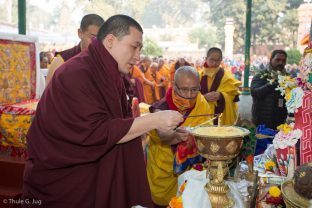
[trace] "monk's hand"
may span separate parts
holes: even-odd
[[[214,94],[215,101],[218,101],[220,98],[220,92],[215,91]]]
[[[188,143],[189,139],[191,136],[190,132],[188,131],[183,127],[179,127],[175,129],[170,131],[164,132],[157,131],[159,136],[160,136],[160,140],[164,143],[170,145],[174,145],[179,143],[184,142]]]
[[[164,110],[166,111],[160,111],[155,113],[156,130],[157,129],[163,132],[170,131],[174,130],[184,119],[183,120],[183,115],[176,111],[168,110]]]
[[[216,99],[216,94],[214,93],[217,93],[213,91],[213,92],[206,93],[204,96],[205,98],[208,102],[212,102],[216,101],[217,97]]]
[[[178,127],[175,132],[177,143],[185,141],[186,142],[187,142],[190,136],[190,132],[185,129],[185,127]]]

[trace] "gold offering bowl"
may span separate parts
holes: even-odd
[[[197,147],[201,155],[209,160],[207,175],[209,174],[210,181],[206,184],[206,190],[213,208],[228,208],[233,207],[234,203],[233,199],[228,196],[229,188],[223,179],[228,172],[228,165],[239,153],[241,149],[243,141],[243,137],[249,134],[249,130],[240,127],[232,126],[223,126],[219,127],[215,126],[209,126],[207,127],[197,127],[192,130],[192,134],[194,135],[196,142]]]

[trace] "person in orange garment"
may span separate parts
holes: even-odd
[[[78,54],[83,50],[86,49],[91,42],[92,38],[95,38],[97,34],[99,29],[104,22],[103,18],[96,14],[88,14],[83,17],[80,24],[80,28],[78,30],[78,34],[80,41],[78,45],[74,46],[75,47],[60,52],[56,52],[54,57],[49,67],[48,73],[46,79],[46,86],[47,86],[55,72],[61,65],[72,57]]]
[[[139,102],[144,102],[144,93],[143,88],[144,76],[142,72],[141,71],[138,66],[134,65],[132,69],[130,71],[131,78],[130,80],[133,86],[135,86],[134,95],[134,96],[138,98]]]
[[[213,47],[208,50],[206,60],[203,69],[201,73],[201,92],[204,96],[208,103],[210,108],[214,110],[213,114],[222,114],[220,124],[223,125],[232,125],[236,122],[238,115],[238,107],[237,103],[239,100],[239,89],[241,82],[235,79],[231,72],[224,69],[220,67],[222,60],[222,52],[220,48]],[[215,118],[214,122],[215,126],[219,121]]]
[[[154,79],[151,74],[150,66],[152,62],[151,58],[147,56],[143,58],[140,68],[143,73],[143,83],[144,99],[145,103],[150,104],[152,104],[154,101],[154,93],[155,83]]]
[[[151,73],[152,79],[153,77],[153,81],[155,84],[153,95],[153,103],[160,100],[161,99],[160,94],[160,87],[162,86],[161,82],[162,84],[162,79],[160,78],[162,78],[158,70],[159,68],[157,63],[155,62],[153,62],[150,67]]]
[[[144,73],[148,70],[152,62],[152,59],[148,56],[144,56],[142,59],[141,64],[139,66],[140,70]]]
[[[173,82],[174,78],[175,71],[180,67],[186,65],[186,66],[190,66],[192,65],[183,58],[178,58],[178,59],[175,63],[171,65],[170,71],[171,83]]]
[[[165,96],[166,92],[168,89],[170,85],[170,71],[169,67],[165,64],[165,62],[163,58],[159,58],[158,63],[158,71],[161,77],[160,85],[159,83],[158,85],[160,94],[160,98],[163,98]]]

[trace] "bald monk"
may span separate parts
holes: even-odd
[[[144,56],[142,59],[141,63],[139,67],[142,72],[145,73],[151,65],[153,61],[151,58],[151,57],[148,56]]]
[[[32,201],[32,199],[41,200],[41,206],[51,208],[89,207],[100,208],[127,208],[137,205],[145,207],[153,207],[146,172],[141,139],[141,135],[155,129],[165,132],[174,130],[184,119],[179,112],[167,110],[132,119],[131,108],[128,103],[121,75],[129,73],[130,69],[138,62],[142,43],[143,28],[131,17],[123,15],[116,15],[109,18],[99,30],[97,38],[92,41],[88,48],[63,64],[56,72],[39,101],[35,117],[27,135],[27,145],[28,157],[24,171],[23,198]]]
[[[88,14],[83,17],[80,24],[80,28],[78,30],[78,36],[80,40],[79,44],[72,48],[64,51],[58,52],[56,52],[55,57],[54,57],[52,62],[49,67],[48,73],[46,79],[46,86],[49,83],[53,75],[59,66],[72,57],[78,54],[83,50],[86,49],[91,42],[92,38],[95,38],[97,34],[99,29],[104,22],[103,18],[96,14]]]
[[[213,47],[208,50],[206,58],[206,62],[204,63],[204,67],[201,73],[201,92],[204,96],[208,103],[211,109],[213,109],[213,114],[222,114],[220,124],[223,125],[232,125],[236,122],[238,114],[237,110],[238,110],[237,102],[240,101],[238,97],[240,93],[239,91],[239,87],[241,84],[241,82],[235,79],[230,71],[225,70],[219,67],[222,61],[222,53],[221,49]],[[213,121],[215,125],[218,123],[217,119]]]
[[[150,142],[148,147],[147,166],[147,171],[148,179],[151,190],[153,202],[157,207],[164,207],[168,206],[169,202],[177,193],[177,176],[173,171],[174,152],[172,150],[171,145],[179,144],[184,140],[190,141],[190,134],[182,127],[192,127],[207,121],[207,117],[191,117],[186,119],[179,125],[183,128],[180,128],[176,131],[173,130],[164,132],[160,130],[153,130],[149,133],[150,137]],[[175,73],[173,86],[167,92],[166,97],[153,105],[150,109],[151,112],[161,112],[165,110],[174,110],[184,115],[194,115],[210,113],[209,106],[204,97],[200,92],[200,78],[198,72],[193,67],[187,66],[182,66]]]

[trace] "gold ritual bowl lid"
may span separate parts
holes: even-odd
[[[294,184],[293,180],[287,180],[289,181],[285,181],[281,186],[282,195],[287,207],[302,208],[308,208],[309,206],[309,201],[307,198],[303,197],[297,193],[296,192],[294,188]]]

